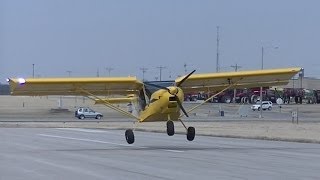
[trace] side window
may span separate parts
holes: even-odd
[[[88,112],[88,109],[85,109],[84,112]]]

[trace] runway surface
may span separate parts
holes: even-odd
[[[320,144],[311,144],[269,141],[225,138],[218,138],[203,136],[197,136],[193,142],[187,142],[185,135],[176,135],[172,137],[159,133],[135,132],[136,140],[135,145],[127,145],[124,136],[124,131],[112,130],[78,129],[28,128],[1,128],[0,133],[0,179],[34,179],[55,179],[137,179],[141,180],[148,179],[274,179],[320,179]]]

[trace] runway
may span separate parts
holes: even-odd
[[[206,136],[197,136],[193,142],[188,142],[183,134],[171,137],[161,133],[135,132],[136,141],[134,145],[128,145],[125,140],[123,130],[108,130],[65,128],[2,128],[0,132],[0,179],[42,179],[137,179],[141,180],[146,179],[261,179],[320,179],[320,144],[310,144],[254,140],[210,137]]]

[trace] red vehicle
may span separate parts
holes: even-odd
[[[235,102],[238,103],[250,103],[255,104],[260,98],[260,87],[256,88],[242,89],[237,89],[236,91]],[[209,101],[211,102],[224,103],[228,103],[233,102],[234,95],[234,91],[235,90],[231,89],[224,92],[223,92]],[[277,98],[281,96],[275,90],[271,90],[267,88],[263,88],[263,100],[268,101],[275,103]],[[210,94],[202,92],[197,93],[187,94],[185,98],[188,101],[204,100],[213,95],[215,94],[210,93]]]

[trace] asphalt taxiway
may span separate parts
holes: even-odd
[[[136,141],[132,146],[126,143],[123,130],[107,130],[72,128],[2,128],[0,132],[0,179],[87,179],[197,179],[320,179],[320,144],[312,144],[242,139],[222,138],[203,136],[197,136],[193,142],[187,142],[185,135],[178,134],[169,138],[165,133],[135,132]]]

